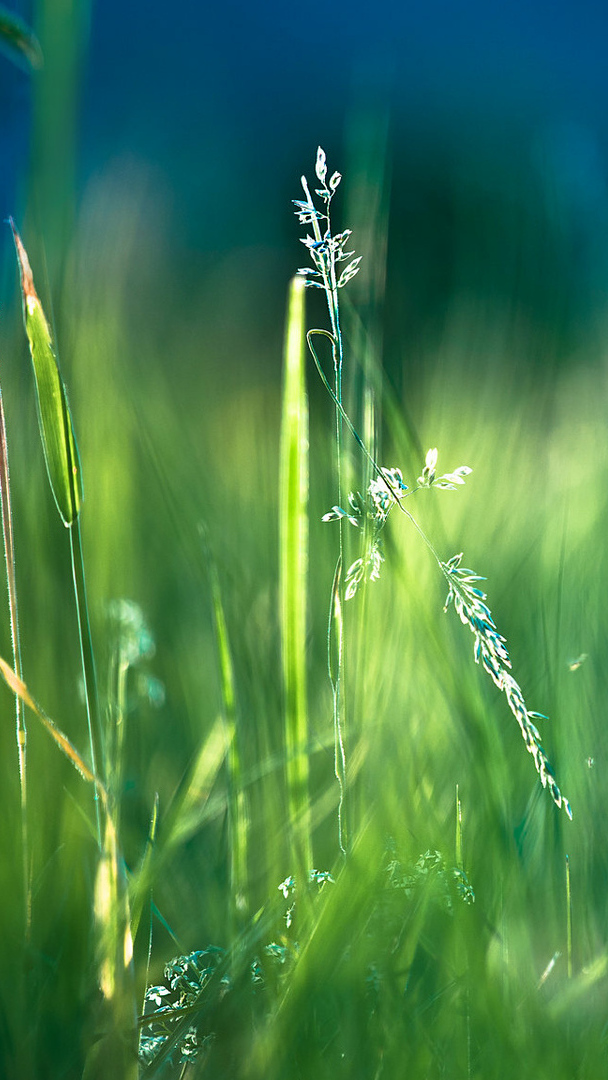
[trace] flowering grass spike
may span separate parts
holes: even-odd
[[[314,192],[323,205],[323,210],[314,204],[306,178],[301,177],[305,200],[294,200],[299,222],[313,227],[302,241],[309,251],[313,266],[297,271],[307,279],[305,284],[325,290],[332,331],[317,329],[307,331],[308,344],[319,374],[336,407],[338,450],[338,502],[323,517],[323,521],[338,521],[340,529],[340,555],[335,580],[339,580],[343,549],[342,528],[346,522],[356,527],[363,525],[364,551],[348,568],[344,577],[344,600],[351,600],[363,584],[378,580],[383,561],[382,532],[391,511],[395,505],[407,517],[434,557],[449,586],[446,609],[452,601],[461,621],[471,629],[475,637],[474,661],[481,664],[507,699],[509,706],[519,725],[527,750],[532,754],[542,785],[548,789],[556,805],[572,817],[570,804],[560,790],[534,721],[540,715],[528,710],[521,688],[511,673],[511,663],[504,638],[498,632],[486,602],[486,594],[476,585],[482,578],[460,565],[462,554],[443,562],[405,503],[415,493],[424,489],[458,490],[473,470],[464,464],[449,472],[437,476],[438,448],[429,448],[415,486],[408,488],[399,469],[380,467],[355,429],[342,404],[343,341],[340,326],[338,290],[358,272],[360,260],[345,250],[352,234],[348,229],[334,235],[331,230],[330,205],[342,177],[335,171],[329,179],[325,152],[318,147],[315,170],[320,186]],[[365,492],[350,492],[346,509],[341,505],[340,442],[342,421],[354,437],[372,470],[372,478]],[[329,383],[313,345],[314,336],[328,337],[332,345],[335,379],[334,389]],[[340,677],[333,682],[336,703]],[[336,265],[348,262],[340,274]],[[335,723],[339,731],[336,706]],[[340,638],[340,657],[343,644]]]
[[[537,713],[528,710],[521,689],[511,673],[511,662],[506,646],[506,639],[499,634],[485,600],[487,596],[475,583],[484,579],[470,570],[461,566],[462,552],[441,565],[449,584],[449,589],[444,611],[452,602],[463,624],[468,625],[475,637],[474,652],[475,663],[481,663],[499,689],[505,693],[510,708],[518,723],[528,752],[532,754],[538,774],[544,787],[548,788],[557,808],[564,808],[568,817],[572,820],[572,811],[569,803],[558,786],[553,769],[540,740],[540,734],[532,719],[546,718]]]

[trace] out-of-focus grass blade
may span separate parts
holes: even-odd
[[[591,1000],[598,987],[598,983],[605,983],[608,967],[608,953],[602,953],[597,956],[577,975],[569,980],[555,996],[550,1003],[548,1010],[551,1017],[556,1021],[561,1021],[571,1013],[574,1006],[586,997]]]
[[[160,835],[156,839],[156,821],[154,825],[155,842],[149,845],[148,854],[137,873],[131,879],[130,890],[132,935],[135,939],[144,905],[149,896],[150,890],[167,859],[180,843],[184,843],[212,816],[217,807],[210,797],[211,791],[227,751],[225,726],[222,718],[218,717],[200,748],[188,779],[183,789],[177,796],[160,831]]]
[[[118,842],[115,823],[110,813],[105,816],[104,840],[95,883],[95,912],[98,974],[103,1000],[101,1012],[101,1026],[106,1030],[87,1056],[84,1073],[85,1080],[100,1080],[112,1073],[126,1080],[136,1080],[138,1074],[137,1059],[136,1019],[137,1015],[133,966],[133,947],[127,885],[123,861]]]
[[[65,525],[70,527],[78,516],[83,496],[80,462],[67,396],[54,351],[49,326],[34,286],[33,277],[27,254],[12,219],[10,219],[20,268],[25,330],[28,338],[34,371],[40,428],[49,480],[59,512]]]
[[[248,875],[248,851],[250,826],[247,794],[244,783],[241,756],[242,747],[239,736],[234,669],[218,571],[210,550],[205,530],[200,528],[209,575],[214,615],[222,701],[227,737],[228,788],[231,900],[236,918],[242,918],[247,910],[249,890]]]
[[[105,791],[100,783],[68,738],[46,714],[33,698],[23,680],[16,674],[5,660],[0,657],[0,673],[9,687],[30,709],[42,723],[57,745],[74,766],[84,779],[95,784],[101,795],[105,798]]]
[[[306,622],[308,555],[308,486],[309,482],[308,407],[305,384],[305,320],[304,281],[299,277],[291,282],[285,344],[280,459],[280,591],[281,642],[285,711],[285,732],[288,804],[296,874],[307,875],[312,863],[309,798],[308,721],[306,675]]]
[[[33,68],[38,69],[43,65],[43,55],[39,42],[31,29],[20,19],[0,4],[0,48],[16,62],[21,66],[23,62]]]

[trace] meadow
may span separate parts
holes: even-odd
[[[42,390],[34,386],[13,251],[14,301],[0,325],[0,374],[10,468],[15,581],[7,596],[18,600],[20,660],[13,656],[9,602],[0,623],[0,652],[11,687],[1,688],[0,1073],[9,1080],[205,1077],[280,1080],[316,1077],[600,1080],[607,1075],[608,1007],[605,674],[608,490],[607,366],[601,319],[572,348],[514,299],[455,289],[449,306],[413,344],[385,252],[394,228],[378,161],[354,190],[347,167],[331,189],[334,255],[353,245],[358,260],[340,291],[340,331],[322,290],[289,284],[297,268],[328,269],[298,243],[317,221],[295,179],[292,268],[283,280],[266,252],[231,252],[201,275],[179,261],[137,176],[93,182],[77,211],[51,288],[44,275],[44,236],[19,228],[65,380],[79,457],[67,452],[66,511],[51,490],[38,430]],[[495,623],[477,624],[478,658],[463,578],[445,612],[450,570],[471,566]],[[339,163],[302,147],[302,172],[325,192]],[[282,318],[269,321],[255,278],[265,270]],[[71,445],[69,412],[48,398],[60,445]],[[525,706],[507,685],[495,628],[508,651]],[[78,557],[81,534],[92,649],[88,652]],[[20,767],[15,717],[28,742]],[[43,346],[47,375],[55,357]]]

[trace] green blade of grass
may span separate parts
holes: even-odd
[[[98,1022],[105,1032],[90,1050],[85,1064],[84,1077],[90,1080],[107,1076],[109,1071],[127,1080],[136,1080],[138,1074],[137,1059],[137,1015],[133,961],[133,944],[127,884],[123,860],[112,815],[108,812],[105,816],[104,838],[96,875],[94,907],[96,930],[97,962],[99,985],[103,999]]]
[[[79,513],[83,495],[80,462],[65,386],[60,373],[48,323],[34,286],[33,277],[27,254],[13,221],[10,219],[20,270],[23,301],[24,324],[29,343],[36,385],[36,396],[41,436],[50,484],[61,518],[66,526],[72,525]]]
[[[150,895],[150,891],[170,856],[180,844],[185,844],[195,832],[217,813],[223,811],[225,799],[219,805],[212,798],[212,789],[227,752],[225,726],[222,718],[218,716],[200,747],[182,789],[176,796],[157,837],[154,822],[154,839],[148,845],[145,857],[140,867],[131,879],[130,888],[131,923],[133,939],[136,935],[144,906]]]
[[[309,799],[308,721],[306,675],[306,616],[308,561],[308,406],[305,384],[305,312],[303,279],[297,277],[291,283],[285,344],[280,456],[280,587],[281,642],[285,712],[285,734],[288,807],[295,872],[304,881],[312,865],[312,854]]]
[[[22,678],[22,673],[14,547],[13,526],[11,503],[8,449],[2,393],[0,389],[0,502],[9,606],[9,613],[13,659],[13,666],[17,677]],[[15,693],[16,723],[16,735],[18,755],[21,804],[21,832],[23,879],[25,914],[25,934],[28,938],[31,922],[31,890],[29,878],[29,850],[27,808],[27,728],[20,694]]]
[[[29,342],[36,387],[36,395],[40,432],[50,485],[63,523],[70,531],[70,538],[74,591],[77,612],[92,769],[96,776],[103,765],[103,735],[97,688],[95,665],[88,613],[84,564],[80,532],[79,516],[83,495],[80,460],[65,388],[60,372],[48,323],[34,286],[33,277],[27,254],[13,221],[9,219],[13,234],[20,270],[25,331]],[[98,846],[102,847],[102,833],[98,802],[96,802]]]
[[[250,826],[248,800],[243,778],[233,662],[217,567],[211,553],[205,529],[201,526],[201,534],[210,582],[218,657],[222,705],[226,727],[228,783],[231,901],[235,926],[247,911],[249,891],[248,878],[248,855]]]

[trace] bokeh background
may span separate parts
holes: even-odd
[[[59,3],[8,5],[37,28],[46,56],[45,69],[32,78],[5,62],[2,66],[2,213],[17,216],[26,210],[45,219],[50,262],[74,216],[98,184],[113,183],[116,192],[146,189],[154,205],[145,232],[162,236],[173,256],[198,281],[214,270],[238,275],[240,288],[273,324],[279,287],[292,263],[293,225],[286,208],[312,150],[320,142],[343,167],[376,167],[389,175],[392,208],[390,254],[405,277],[392,287],[402,295],[401,336],[441,313],[456,289],[480,289],[536,305],[554,321],[556,307],[569,324],[560,285],[570,298],[569,309],[583,302],[595,309],[602,294],[606,122],[605,13],[597,4],[381,4],[371,12],[365,5],[333,3],[324,12],[292,10],[286,5],[204,5],[185,0],[177,14],[153,3]],[[246,261],[264,258],[265,273],[250,274]]]
[[[427,555],[401,521],[390,523],[384,577],[366,596],[367,631],[355,643],[349,692],[361,819],[374,821],[366,840],[379,859],[389,832],[413,858],[428,848],[453,852],[455,783],[463,799],[465,864],[486,920],[511,926],[511,985],[525,984],[531,996],[554,953],[565,954],[564,852],[571,854],[575,974],[592,969],[593,1009],[582,992],[566,1050],[548,1024],[533,1053],[524,1020],[515,1029],[499,995],[493,1005],[496,1053],[478,1075],[520,1075],[524,1052],[535,1077],[554,1051],[551,1075],[572,1078],[589,1034],[588,1078],[599,1077],[606,992],[606,785],[608,445],[607,412],[608,178],[608,14],[599,2],[329,3],[323,6],[194,2],[7,0],[7,6],[36,29],[46,62],[34,73],[0,54],[0,218],[14,217],[30,253],[39,293],[52,321],[80,444],[86,493],[82,527],[102,687],[117,638],[111,601],[134,601],[148,629],[131,686],[120,825],[127,866],[141,859],[156,792],[164,815],[222,706],[208,568],[199,528],[203,523],[219,576],[234,661],[244,775],[251,803],[250,876],[252,913],[290,872],[284,828],[278,598],[278,469],[283,337],[288,280],[306,258],[292,206],[303,171],[311,180],[318,143],[345,178],[336,201],[336,227],[350,227],[363,268],[344,295],[349,409],[360,420],[362,365],[376,386],[382,460],[415,480],[429,445],[440,447],[440,470],[472,466],[466,489],[419,508],[444,557],[464,549],[468,565],[487,576],[491,607],[531,707],[547,714],[542,736],[576,814],[571,827],[542,793],[507,706],[474,668],[468,630],[442,616],[443,590]],[[30,734],[32,862],[35,885],[29,1007],[12,995],[21,906],[16,900],[3,911],[0,1037],[13,1056],[26,1031],[33,1050],[17,1077],[80,1076],[90,1025],[92,855],[81,783],[42,732]],[[34,694],[81,748],[86,745],[66,537],[47,490],[9,226],[0,231],[0,375],[9,433],[25,677]],[[331,406],[311,367],[311,534],[309,680],[316,860],[331,868],[337,855],[330,695],[326,674],[325,633],[336,538],[319,520],[334,501]],[[175,952],[228,941],[226,800],[220,785],[154,887],[165,922],[154,927],[153,973]],[[14,898],[19,866],[18,787],[11,698],[2,700],[1,896]],[[0,656],[10,656],[9,619],[0,620]],[[508,1067],[501,1056],[516,1034],[520,1047]],[[351,473],[359,484],[361,462],[352,446]],[[313,296],[309,321],[325,319]]]

